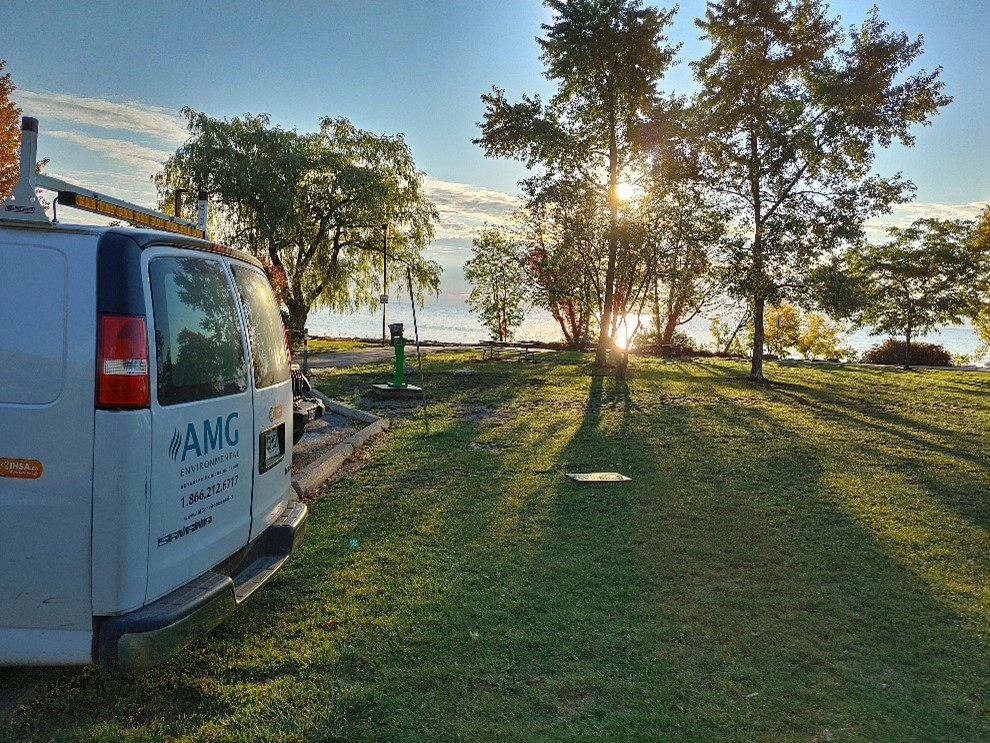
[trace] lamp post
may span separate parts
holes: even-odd
[[[386,344],[386,309],[388,300],[387,285],[387,247],[388,223],[382,224],[383,242],[382,251],[383,249],[383,276],[382,293],[380,299],[382,307],[382,344]]]

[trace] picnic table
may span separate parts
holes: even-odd
[[[539,345],[535,342],[531,341],[526,341],[515,343],[504,342],[488,340],[483,340],[478,342],[482,349],[482,360],[484,361],[502,358],[501,355],[504,352],[515,356],[517,362],[536,362],[536,353],[534,349]]]

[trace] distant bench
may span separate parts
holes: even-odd
[[[507,353],[514,356],[517,362],[524,362],[537,363],[535,348],[537,344],[532,342],[527,342],[511,343],[495,341],[480,341],[479,344],[482,348],[482,361],[497,359],[501,358],[501,353]]]

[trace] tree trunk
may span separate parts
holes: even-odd
[[[727,355],[730,349],[740,330],[742,330],[745,324],[745,318],[739,323],[738,323],[726,342],[723,352]]]
[[[310,307],[301,297],[291,296],[286,303],[288,313],[287,322],[287,329],[291,331],[301,331],[305,329]]]
[[[613,324],[613,311],[614,289],[618,244],[618,201],[617,192],[618,170],[618,149],[616,135],[617,124],[613,114],[610,119],[609,164],[609,217],[608,256],[605,283],[605,291],[603,311],[600,327],[600,333],[595,362],[596,366],[603,367],[607,365],[607,351],[611,344],[610,328]]]
[[[613,356],[615,360],[615,379],[621,381],[626,380],[626,372],[628,364],[628,350],[620,352],[614,352]]]
[[[912,331],[913,329],[910,324],[906,329],[906,339],[905,350],[904,369],[911,369],[911,347]]]
[[[751,277],[757,281],[754,293],[754,338],[750,377],[752,381],[763,382],[764,316],[767,280],[764,274],[764,248],[762,240],[763,224],[763,213],[759,179],[760,163],[757,132],[751,130],[749,134],[750,144],[750,187],[753,206],[754,232],[752,247],[753,264]]]
[[[754,300],[754,337],[750,379],[754,381],[764,381],[763,370],[764,325],[765,296],[756,296]]]
[[[674,334],[678,325],[677,321],[678,317],[671,315],[669,315],[664,325],[661,336],[661,345],[671,345]]]

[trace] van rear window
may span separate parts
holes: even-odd
[[[164,406],[240,393],[247,389],[246,363],[234,301],[226,275],[219,260],[196,257],[159,257],[149,262],[155,329],[155,351],[157,362],[157,391],[159,404]]]
[[[236,286],[241,298],[247,318],[247,329],[250,342],[256,388],[263,388],[287,380],[289,376],[289,367],[281,318],[272,292],[265,277],[259,272],[249,268],[236,265],[232,267]]]

